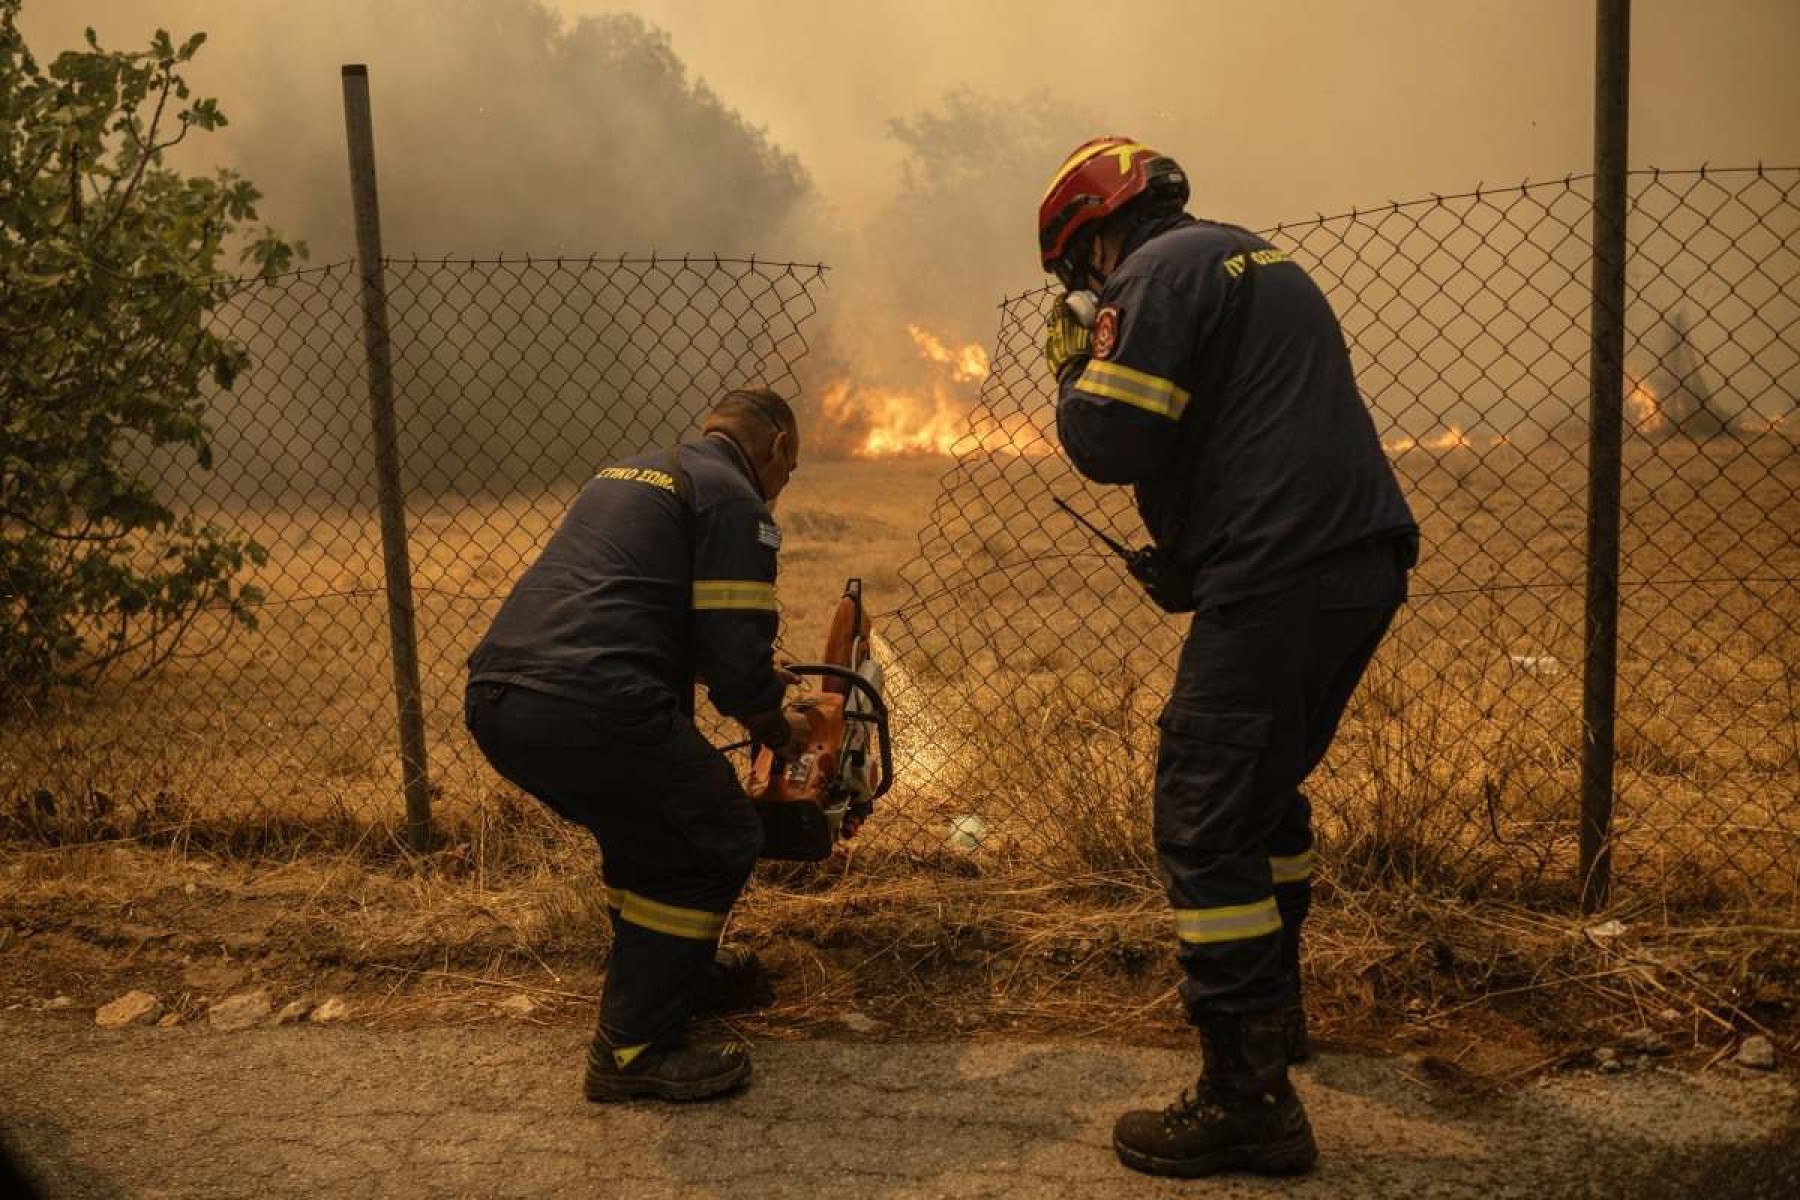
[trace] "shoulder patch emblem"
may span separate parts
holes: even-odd
[[[759,523],[757,539],[760,544],[776,551],[780,550],[782,542],[782,536],[779,527],[771,522],[764,521]]]
[[[1117,347],[1120,313],[1117,306],[1106,306],[1099,311],[1094,322],[1091,344],[1091,354],[1093,358],[1108,359]]]

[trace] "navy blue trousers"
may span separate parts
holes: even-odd
[[[598,841],[614,936],[601,1001],[599,1030],[614,1046],[683,1042],[693,998],[705,979],[729,910],[747,881],[762,845],[762,827],[729,762],[673,703],[612,714],[513,685],[472,682],[465,695],[465,721],[484,755],[497,772],[565,818],[586,828]]]
[[[1175,683],[1161,717],[1154,799],[1154,834],[1161,872],[1176,918],[1183,996],[1190,1018],[1268,1010],[1297,995],[1301,931],[1310,907],[1313,841],[1310,804],[1300,788],[1330,746],[1349,699],[1405,596],[1407,572],[1415,552],[1409,539],[1340,554],[1280,591],[1196,613],[1181,653]]]

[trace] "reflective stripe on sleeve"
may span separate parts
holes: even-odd
[[[1271,857],[1269,861],[1274,883],[1281,884],[1300,882],[1311,878],[1314,860],[1313,850],[1309,849],[1300,854],[1286,857]]]
[[[1250,940],[1279,932],[1283,925],[1273,896],[1251,904],[1199,909],[1175,909],[1178,937],[1183,943],[1204,944]]]
[[[693,606],[695,610],[743,610],[777,612],[775,586],[770,583],[751,580],[695,580],[693,587]]]
[[[715,941],[722,934],[726,918],[724,914],[666,904],[623,889],[608,889],[609,904],[616,904],[622,920],[653,931],[680,938],[703,941]]]
[[[1075,385],[1081,392],[1125,403],[1162,417],[1179,420],[1189,400],[1189,393],[1169,380],[1104,360],[1091,358]]]

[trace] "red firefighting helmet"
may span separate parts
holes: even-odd
[[[1038,229],[1042,265],[1072,289],[1085,277],[1086,245],[1098,223],[1141,195],[1153,196],[1159,209],[1180,210],[1190,196],[1186,175],[1175,161],[1127,137],[1096,138],[1081,145],[1060,167],[1039,204]]]

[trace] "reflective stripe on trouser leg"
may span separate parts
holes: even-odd
[[[1198,1020],[1209,1013],[1259,1011],[1277,1006],[1287,994],[1287,978],[1282,964],[1283,924],[1269,873],[1268,858],[1263,854],[1199,855],[1164,846],[1160,862],[1175,916],[1178,958],[1185,976],[1180,989],[1191,1019]]]
[[[1259,788],[1260,767],[1274,722],[1267,713],[1183,705],[1173,699],[1162,715],[1155,788],[1155,832],[1159,865],[1176,919],[1178,957],[1185,975],[1181,990],[1191,1020],[1216,1014],[1258,1011],[1277,1007],[1288,990],[1281,960],[1282,921],[1275,900],[1267,845],[1280,805]]]
[[[727,914],[663,903],[629,890],[608,886],[608,907],[616,913],[620,921],[674,937],[695,940],[716,942],[723,930]]]
[[[629,889],[608,887],[608,904],[613,916],[614,942],[601,1002],[600,1027],[609,1042],[616,1045],[681,1041],[684,1035],[692,997],[710,969],[726,913],[666,903]]]
[[[1279,931],[1283,924],[1273,896],[1248,904],[1198,908],[1175,909],[1177,935],[1180,941],[1189,945],[1206,945],[1253,940]]]

